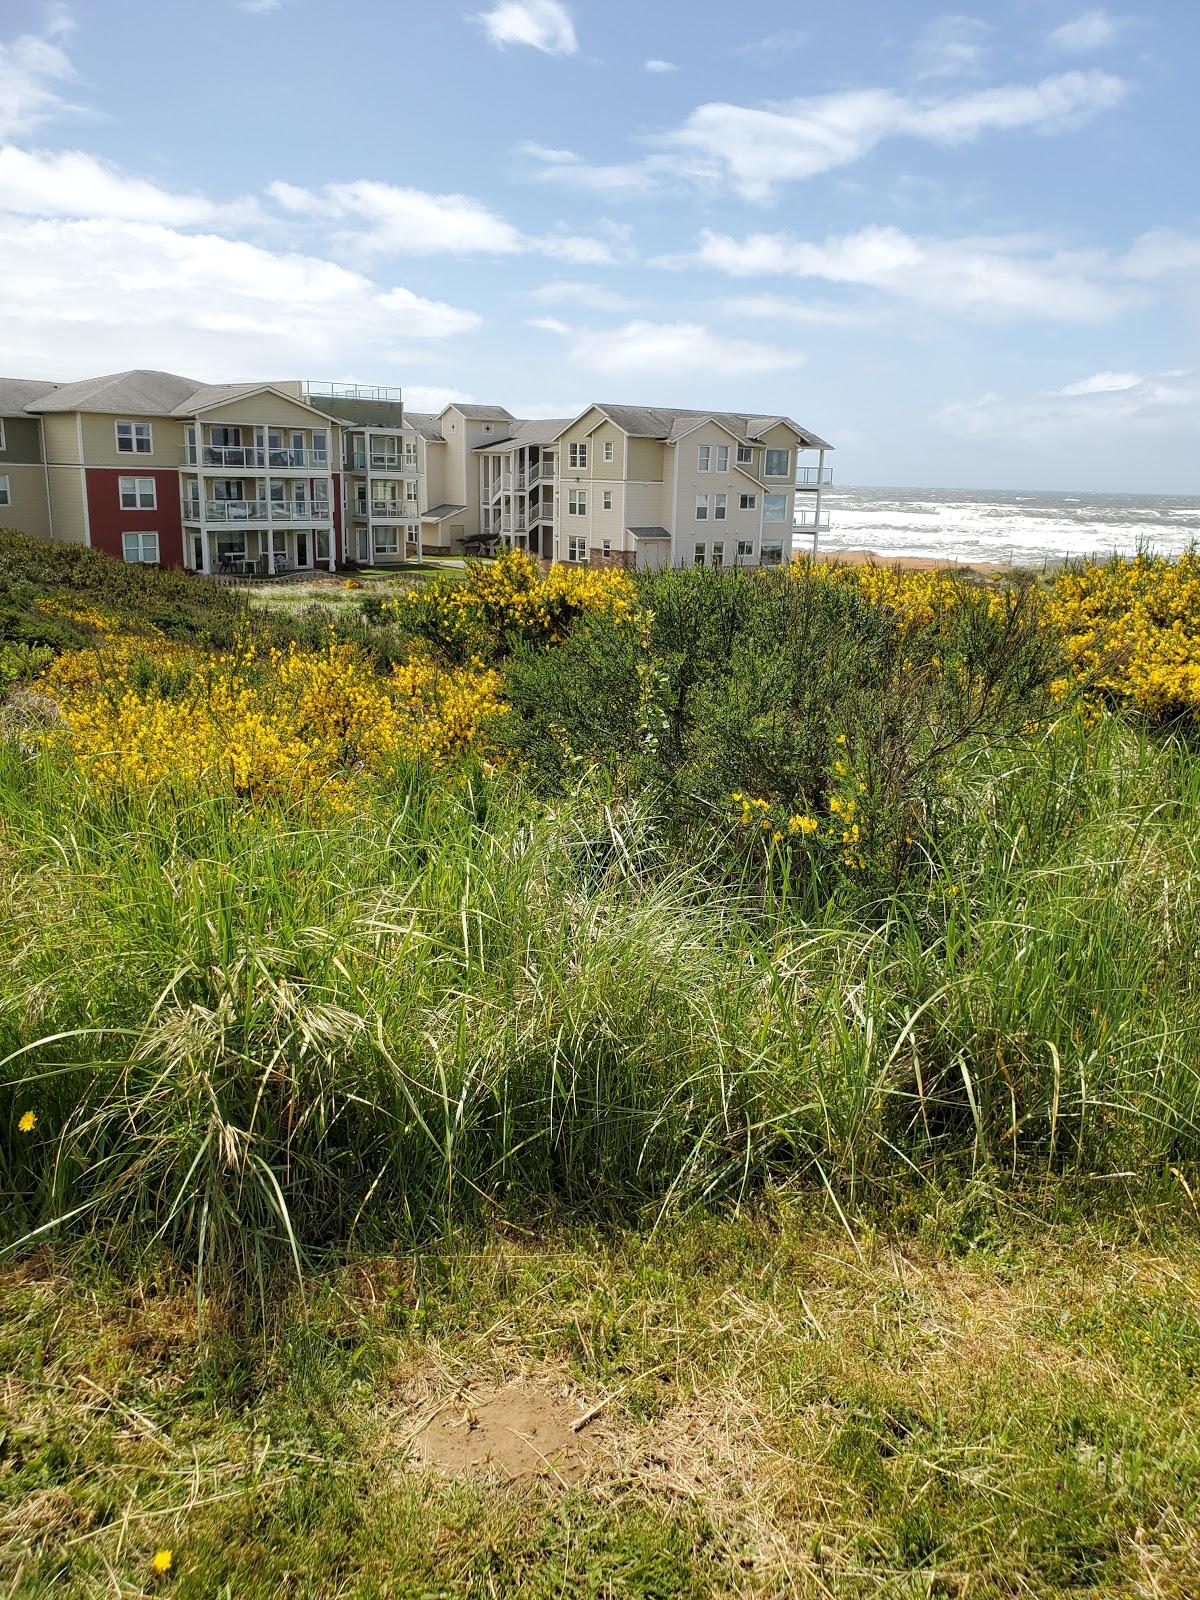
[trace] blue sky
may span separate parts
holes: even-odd
[[[501,402],[520,415],[572,415],[592,399],[785,412],[834,441],[841,482],[1191,492],[1200,487],[1200,187],[1196,175],[1200,3],[1162,0],[1117,9],[1064,0],[994,0],[957,11],[912,0],[856,0],[823,9],[765,0],[752,8],[686,0],[473,0],[436,4],[294,0],[4,0],[0,12],[0,312],[6,375],[58,378],[148,364],[208,379],[305,376],[403,384],[410,405],[436,408],[454,396]]]

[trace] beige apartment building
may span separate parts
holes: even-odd
[[[169,373],[140,369],[69,384],[0,378],[0,523],[46,538],[94,545],[123,560],[183,566],[205,574],[261,575],[335,569],[340,563],[388,564],[465,551],[515,546],[550,561],[635,567],[778,564],[828,523],[821,501],[830,477],[825,441],[782,416],[593,404],[575,419],[519,420],[502,406],[454,403],[436,414],[405,411],[399,389],[299,381],[214,385]]]

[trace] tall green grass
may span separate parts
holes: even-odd
[[[1200,767],[1181,747],[1142,740],[1113,721],[1090,729],[1068,718],[1054,734],[1020,747],[962,749],[925,864],[886,898],[848,881],[826,884],[818,904],[802,871],[730,874],[726,841],[680,855],[666,820],[592,791],[542,803],[505,774],[444,783],[410,770],[348,818],[245,813],[218,797],[154,792],[121,800],[97,794],[45,752],[1,757],[0,1179],[8,1242],[92,1232],[128,1251],[164,1240],[197,1267],[202,1288],[257,1286],[346,1241],[417,1242],[481,1212],[525,1221],[573,1207],[599,1218],[663,1212],[742,1197],[771,1180],[807,1182],[846,1212],[964,1172],[1184,1173],[1200,1154],[1200,994],[1194,947],[1200,916]]]

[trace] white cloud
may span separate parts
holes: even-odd
[[[547,147],[530,140],[517,146],[517,154],[529,157],[539,165],[534,176],[545,181],[564,181],[575,189],[611,196],[619,196],[648,193],[657,188],[662,175],[671,166],[660,158],[652,158],[626,163],[588,164],[577,152],[567,149]]]
[[[534,252],[582,265],[608,265],[628,252],[628,230],[611,224],[602,225],[603,237],[581,236],[561,228],[541,237],[526,235],[479,199],[463,194],[437,194],[376,180],[360,179],[309,189],[278,180],[268,185],[268,194],[290,218],[306,221],[332,220],[342,224],[335,237],[342,246],[365,255],[432,255],[439,254],[508,256]]]
[[[519,230],[476,198],[460,194],[436,194],[366,178],[330,184],[314,191],[277,180],[268,186],[268,193],[284,211],[295,217],[336,219],[353,225],[352,241],[361,249],[390,254],[425,255],[442,253],[503,255],[518,253],[525,247]]]
[[[24,34],[7,43],[0,41],[0,138],[27,134],[64,111],[73,109],[64,98],[64,91],[77,77],[75,69],[58,40],[70,33],[72,26],[70,15],[63,7],[52,7],[43,35]]]
[[[784,233],[757,233],[739,239],[704,229],[697,254],[687,258],[664,258],[655,264],[671,267],[695,262],[735,276],[785,275],[859,286],[944,313],[989,319],[1029,317],[1085,322],[1103,321],[1134,301],[1135,293],[1128,285],[1109,281],[1111,268],[1104,260],[1058,252],[1031,252],[1027,241],[984,238],[939,239],[909,235],[894,227],[874,226],[819,242],[805,241]]]
[[[1096,373],[1053,392],[1060,397],[1074,397],[1125,392],[1137,388],[1147,382],[1145,375],[1131,372],[1116,372],[1107,371]]]
[[[570,13],[563,0],[498,0],[494,7],[474,18],[482,24],[492,43],[501,48],[510,44],[524,44],[550,55],[564,56],[576,54],[580,48]]]
[[[405,409],[420,412],[438,414],[450,403],[475,403],[476,396],[447,386],[413,384],[405,384],[402,393]]]
[[[914,46],[915,66],[919,77],[930,79],[977,74],[981,70],[987,55],[987,40],[992,30],[990,25],[977,18],[960,14],[947,14],[931,20],[921,32]]]
[[[1121,20],[1113,17],[1103,9],[1092,9],[1052,30],[1049,36],[1050,43],[1058,49],[1075,54],[1087,53],[1104,48],[1114,42],[1123,24]]]
[[[620,312],[636,309],[637,302],[618,292],[597,284],[576,280],[554,280],[530,291],[530,299],[542,304],[574,304],[591,310]]]
[[[785,29],[736,46],[737,53],[748,54],[778,54],[793,51],[805,43],[808,37],[807,33],[800,29]]]
[[[283,0],[237,0],[239,8],[245,12],[254,15],[268,15],[282,10]]]
[[[1200,377],[1193,371],[1173,370],[1147,374],[1099,373],[1058,390],[1027,397],[1008,397],[989,392],[973,400],[951,402],[940,409],[936,418],[948,432],[961,439],[1061,449],[1073,442],[1102,452],[1116,448],[1128,455],[1131,435],[1169,434],[1195,438],[1200,434]]]
[[[1036,85],[1012,85],[936,99],[914,100],[887,90],[866,89],[818,97],[760,109],[718,102],[697,107],[682,126],[661,141],[699,176],[716,176],[750,200],[767,200],[781,183],[806,179],[856,162],[889,138],[910,137],[948,146],[972,143],[986,133],[1026,128],[1051,133],[1077,125],[1120,102],[1127,89],[1121,79],[1099,72],[1074,72],[1044,79]]]
[[[675,63],[659,58],[649,58],[643,62],[643,71],[654,74],[665,74],[679,71]]]
[[[54,373],[115,370],[138,365],[174,368],[203,379],[387,364],[410,359],[409,348],[473,329],[481,319],[473,312],[378,283],[318,256],[273,251],[213,234],[188,234],[159,224],[108,220],[35,219],[0,215],[0,322],[5,328],[6,360],[14,370]]]
[[[601,378],[664,385],[680,379],[742,383],[744,379],[798,368],[805,358],[797,352],[717,333],[704,324],[685,322],[659,323],[639,318],[616,328],[582,329],[551,318],[537,319],[535,325],[565,340],[567,359],[573,370],[584,370]]]
[[[780,186],[846,167],[864,158],[885,140],[906,137],[948,147],[972,143],[987,133],[1027,129],[1048,135],[1079,126],[1123,100],[1128,88],[1122,79],[1097,71],[1072,71],[1029,85],[1018,84],[937,97],[909,97],[887,89],[861,89],[755,107],[717,101],[697,106],[679,127],[653,139],[656,150],[632,162],[592,165],[575,152],[526,144],[519,149],[539,163],[538,177],[609,194],[646,192],[687,179],[708,190],[724,185],[751,201],[769,201]]]
[[[148,180],[128,175],[114,165],[82,151],[35,151],[9,145],[0,147],[0,210],[28,215],[89,217],[161,222],[181,226],[212,224],[217,221],[250,221],[258,215],[258,206],[251,198],[220,206],[201,195],[174,193]]]
[[[1151,230],[1140,237],[1118,263],[1122,272],[1134,280],[1149,281],[1166,278],[1176,274],[1194,275],[1200,272],[1200,238],[1184,235],[1169,229]]]
[[[858,326],[878,320],[878,314],[862,307],[762,293],[748,296],[735,296],[724,299],[720,305],[721,312],[743,317],[796,325],[819,326]]]

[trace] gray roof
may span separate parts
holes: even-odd
[[[460,514],[468,509],[465,505],[449,503],[445,503],[429,509],[421,514],[421,521],[442,521],[454,515]]]
[[[124,412],[165,416],[173,414],[179,405],[203,387],[196,380],[165,372],[141,369],[134,369],[55,387],[40,399],[27,404],[26,409],[39,412],[72,412],[77,411]]]
[[[671,535],[665,528],[658,526],[632,527],[625,530],[636,539],[643,540],[670,540]]]
[[[9,378],[0,378],[0,415],[15,416],[22,412],[28,404],[58,388],[57,384],[41,380]]]
[[[353,397],[313,395],[308,401],[309,405],[320,403],[319,409],[327,409],[342,424],[351,428],[374,427],[389,429],[402,427],[407,418],[402,402]]]
[[[773,426],[782,423],[796,433],[808,447],[828,449],[832,446],[785,416],[767,416],[706,410],[633,406],[596,402],[596,408],[602,411],[627,434],[675,442],[708,419],[720,424],[737,439],[752,442]]]
[[[502,406],[479,404],[472,404],[452,402],[438,415],[444,415],[447,410],[455,409],[465,418],[471,420],[512,421],[512,414]]]
[[[406,408],[404,412],[404,423],[426,439],[437,442],[445,442],[440,426],[439,417],[433,414],[416,412]]]
[[[510,433],[499,439],[494,439],[475,447],[476,452],[532,446],[547,446],[555,442],[559,436],[575,419],[546,419],[514,420]]]

